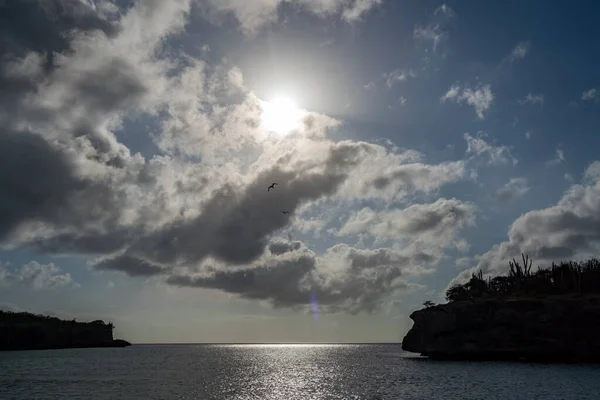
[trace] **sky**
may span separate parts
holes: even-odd
[[[115,335],[135,343],[364,342],[399,342],[413,323],[408,316],[426,300],[443,303],[445,289],[481,269],[486,276],[505,273],[510,259],[527,253],[539,267],[561,260],[582,260],[597,255],[600,243],[600,55],[596,50],[600,32],[597,1],[539,1],[269,0],[172,0],[120,1],[98,0],[0,1],[0,308],[34,312],[81,320],[105,319],[116,324]]]

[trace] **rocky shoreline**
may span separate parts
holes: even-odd
[[[496,299],[477,299],[453,302],[429,307],[413,312],[410,317],[415,323],[403,340],[402,345],[403,350],[420,354],[432,359],[457,360],[501,360],[555,362],[600,362],[600,296],[558,296],[552,297],[510,298]]]
[[[42,350],[76,348],[111,347],[126,347],[132,344],[120,339],[113,339],[113,325],[100,320],[88,322],[67,321],[52,317],[27,313],[17,313],[0,311],[0,351],[17,350]]]

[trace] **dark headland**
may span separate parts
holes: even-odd
[[[418,353],[431,359],[464,360],[503,360],[549,362],[600,362],[600,261],[595,259],[584,262],[565,262],[532,272],[530,260],[524,255],[522,265],[514,259],[510,264],[509,275],[485,279],[480,271],[472,276],[468,283],[451,286],[446,293],[447,304],[434,305],[430,303],[423,309],[413,312],[410,317],[415,323],[403,340],[402,347],[406,351]]]
[[[62,320],[58,318],[22,312],[14,312],[0,311],[0,350],[31,350],[54,349],[99,347],[125,347],[131,345],[127,341],[113,339],[113,325],[99,320],[91,322],[79,322]]]

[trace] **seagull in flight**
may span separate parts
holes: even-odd
[[[269,190],[274,189],[277,184],[278,183],[274,182],[268,187],[268,191],[271,191]]]
[[[282,211],[282,214],[290,214],[290,212],[288,211]]]

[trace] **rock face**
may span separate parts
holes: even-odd
[[[47,317],[25,313],[18,313],[0,312],[0,350],[22,350],[45,349],[77,348],[88,347],[124,347],[131,344],[122,340],[114,340],[112,332],[113,328],[112,324],[106,324],[102,321],[96,321],[88,323],[61,320],[57,318]]]
[[[600,362],[600,298],[596,297],[485,299],[473,301],[463,301],[440,305],[416,311],[411,314],[414,324],[403,340],[402,347],[406,351],[419,353],[433,359],[451,359],[522,360],[564,362],[587,361]]]

